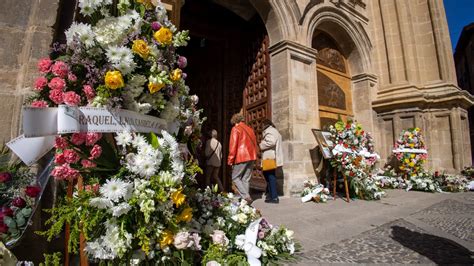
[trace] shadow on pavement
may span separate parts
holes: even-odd
[[[453,241],[448,239],[428,234],[416,232],[400,226],[392,226],[392,239],[396,241],[407,248],[412,250],[426,257],[437,264],[465,264],[472,265],[474,264],[473,253],[469,250]]]

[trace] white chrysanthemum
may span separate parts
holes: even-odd
[[[112,0],[79,0],[80,13],[86,16],[90,16],[91,15],[98,9],[105,6],[105,5],[109,5],[112,4]]]
[[[101,186],[100,191],[101,195],[106,198],[112,201],[116,202],[120,199],[122,198],[126,198],[129,193],[129,189],[131,189],[132,184],[124,181],[113,178],[114,179],[109,179],[105,184]]]
[[[80,41],[86,48],[90,48],[94,45],[94,41],[95,35],[90,25],[89,24],[79,23],[73,22],[69,29],[65,32],[67,44],[72,46],[73,41],[76,40]]]
[[[113,202],[110,200],[106,198],[96,197],[97,198],[92,198],[89,203],[90,205],[91,206],[96,207],[100,209],[105,209],[112,208],[113,206]]]
[[[127,203],[124,202],[119,204],[118,205],[111,208],[110,211],[114,217],[119,217],[124,214],[128,213],[131,209],[131,206]]]
[[[109,62],[112,63],[112,66],[117,69],[120,70],[123,75],[126,75],[130,73],[135,69],[136,65],[136,64],[133,60],[133,55],[131,49],[128,48],[123,46],[117,47],[119,46],[111,46],[107,48],[106,55]]]
[[[130,132],[124,131],[122,132],[118,132],[116,137],[115,135],[116,144],[120,146],[126,146],[130,144],[133,139],[133,137]]]
[[[147,145],[148,145],[148,144],[145,138],[141,135],[136,135],[132,141],[131,143],[133,147],[137,148],[140,147]]]

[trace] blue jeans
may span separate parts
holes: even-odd
[[[268,171],[263,171],[263,174],[266,180],[267,184],[267,193],[269,193],[270,197],[270,199],[277,199],[278,197],[277,188],[277,184],[276,179],[275,170],[270,170]]]

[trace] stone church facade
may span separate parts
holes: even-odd
[[[261,78],[254,74],[254,80],[249,78],[243,94],[238,91],[244,99],[235,108],[242,107],[250,123],[266,117],[271,118],[283,136],[285,160],[282,182],[283,192],[289,194],[300,189],[304,180],[318,174],[317,143],[310,129],[322,128],[339,117],[355,119],[374,135],[377,150],[384,164],[390,156],[393,143],[404,128],[419,127],[424,131],[429,151],[429,168],[454,172],[472,164],[471,157],[467,108],[474,104],[474,97],[458,88],[444,7],[441,0],[206,0],[211,4],[225,8],[245,20],[257,16],[266,34],[265,42],[258,54]],[[63,22],[75,14],[69,7],[76,1],[44,0],[4,0],[0,5],[0,113],[0,134],[5,141],[20,134],[21,104],[36,74],[35,66],[38,59],[47,55],[51,44],[65,27]],[[193,0],[165,0],[173,18],[184,27],[191,24],[180,10]],[[246,97],[254,94],[263,95],[263,110],[256,100],[253,106]],[[258,105],[261,115],[251,110]],[[215,120],[227,121],[226,115]],[[216,112],[221,113],[227,104]],[[228,92],[223,88],[223,95]]]

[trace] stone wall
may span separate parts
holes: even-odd
[[[54,32],[53,27],[56,21],[59,0],[3,0],[0,6],[0,101],[0,125],[0,139],[5,142],[18,135],[20,127],[19,123],[21,106],[25,96],[28,92],[28,87],[32,87],[33,82],[37,75],[36,64],[38,59],[47,56],[53,37]]]

